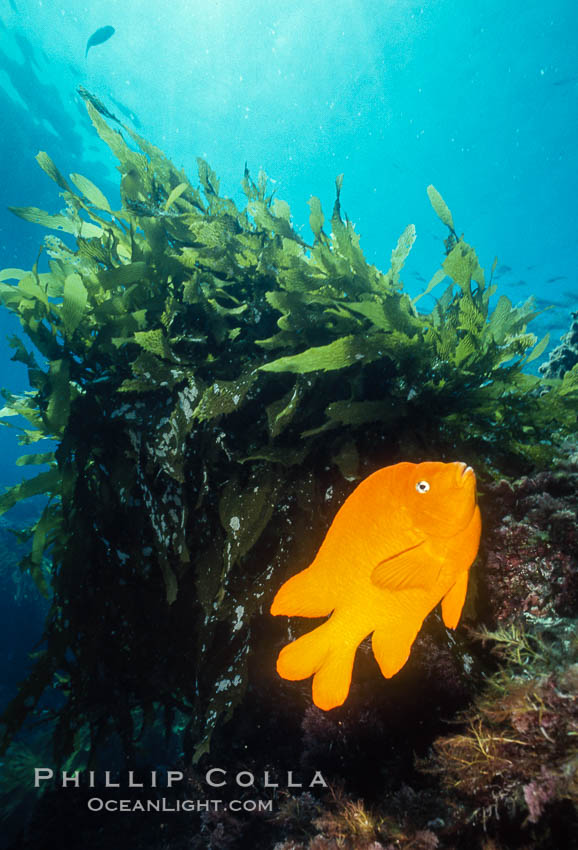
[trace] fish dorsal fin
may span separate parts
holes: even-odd
[[[424,556],[423,545],[426,540],[422,539],[413,546],[386,559],[377,564],[371,575],[371,581],[380,588],[393,591],[403,590],[413,588],[424,588],[428,586],[428,579],[427,560]]]

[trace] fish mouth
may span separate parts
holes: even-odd
[[[463,462],[457,462],[456,464],[457,468],[458,466],[457,475],[458,486],[464,486],[471,477],[475,475],[472,467],[468,466]]]

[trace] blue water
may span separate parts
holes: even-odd
[[[575,274],[576,238],[578,78],[576,51],[578,8],[574,0],[485,0],[432,0],[423,4],[402,0],[298,0],[276,5],[267,0],[174,0],[169,4],[143,0],[96,0],[82,7],[78,0],[44,3],[33,0],[9,0],[3,3],[0,24],[0,267],[32,267],[44,233],[10,214],[6,207],[34,205],[56,213],[62,205],[55,186],[33,161],[38,150],[47,150],[62,172],[82,172],[115,198],[115,163],[92,129],[75,87],[82,84],[194,176],[196,155],[206,158],[221,178],[222,191],[238,199],[245,162],[254,176],[262,167],[276,183],[277,195],[290,203],[295,221],[309,240],[307,199],[319,195],[327,215],[332,211],[335,176],[345,173],[342,206],[357,228],[368,259],[386,271],[393,246],[408,223],[416,224],[418,239],[404,273],[404,284],[412,295],[423,289],[443,258],[444,229],[429,206],[425,188],[432,182],[450,205],[457,228],[474,245],[485,268],[498,256],[501,289],[516,302],[532,294],[555,307],[536,322],[536,333],[550,329],[553,345],[568,326],[568,310],[577,308],[578,290]],[[25,367],[12,363],[4,338],[17,325],[0,311],[1,384],[14,392],[27,388]],[[23,471],[13,463],[20,451],[12,433],[0,430],[0,486],[18,482]],[[116,35],[84,56],[88,36],[103,25],[115,26]]]

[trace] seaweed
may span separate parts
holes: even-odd
[[[445,257],[424,295],[446,279],[447,286],[430,311],[421,313],[403,289],[401,272],[416,235],[412,224],[400,236],[385,274],[366,261],[354,226],[341,212],[342,176],[338,177],[330,232],[318,198],[309,202],[313,241],[307,242],[293,226],[288,205],[274,196],[262,171],[255,182],[246,169],[242,183],[247,202],[244,210],[220,193],[219,179],[207,163],[198,159],[198,189],[160,150],[122,124],[82,88],[94,129],[119,161],[122,208],[114,210],[103,192],[82,174],[63,175],[44,151],[37,163],[58,186],[65,208],[56,216],[33,207],[12,209],[19,216],[55,232],[43,241],[48,271],[7,269],[0,273],[0,300],[20,320],[26,340],[12,338],[13,357],[27,365],[31,390],[19,395],[5,392],[4,425],[16,428],[23,446],[52,439],[57,450],[26,457],[42,471],[0,497],[2,513],[29,496],[45,494],[47,506],[30,532],[33,548],[24,566],[51,597],[42,650],[29,677],[2,717],[4,751],[50,686],[60,695],[59,708],[43,709],[54,728],[55,761],[70,757],[80,731],[88,729],[87,764],[93,763],[97,747],[116,733],[131,764],[151,724],[181,736],[185,753],[198,759],[208,750],[214,729],[231,714],[245,694],[253,620],[263,613],[285,573],[307,566],[331,517],[325,508],[327,486],[344,497],[361,474],[397,460],[459,457],[489,472],[511,473],[547,463],[576,424],[576,385],[529,375],[523,369],[545,349],[526,328],[536,314],[532,299],[516,307],[503,295],[492,308],[495,286],[487,280],[473,248],[458,235],[446,203],[432,186],[427,190],[435,211],[449,231]],[[45,556],[52,560],[46,588]]]
[[[490,643],[503,663],[463,716],[464,731],[436,739],[434,746],[435,755],[421,767],[439,774],[445,788],[467,804],[469,822],[496,823],[507,811],[525,814],[525,824],[538,824],[542,818],[547,822],[553,806],[567,800],[576,805],[578,794],[576,779],[576,664],[578,644],[576,640],[575,621],[557,619],[546,621],[527,616],[525,626],[517,624],[493,630],[482,629],[472,635],[479,640]]]

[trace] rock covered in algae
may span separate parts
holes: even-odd
[[[487,556],[479,578],[486,597],[490,619],[498,623],[513,623],[526,612],[540,617],[557,616],[573,616],[578,606],[578,459],[571,457],[551,470],[528,476],[510,483],[504,480],[488,486],[486,490],[488,509]]]
[[[566,373],[570,372],[578,363],[578,312],[572,312],[570,327],[566,334],[562,337],[559,345],[551,352],[547,361],[539,367],[540,372],[547,378],[554,378],[563,379]]]
[[[488,667],[485,683],[461,716],[462,729],[435,739],[433,756],[423,762],[423,768],[436,774],[452,801],[451,832],[467,832],[477,825],[499,840],[502,832],[534,847],[568,846],[577,825],[578,787],[576,782],[578,710],[578,642],[575,635],[578,618],[577,553],[578,527],[578,462],[571,444],[565,456],[550,470],[509,482],[504,480],[485,486],[488,519],[485,561],[480,571],[479,594],[480,616],[487,626],[469,631],[475,642],[479,640],[498,662],[497,668]]]

